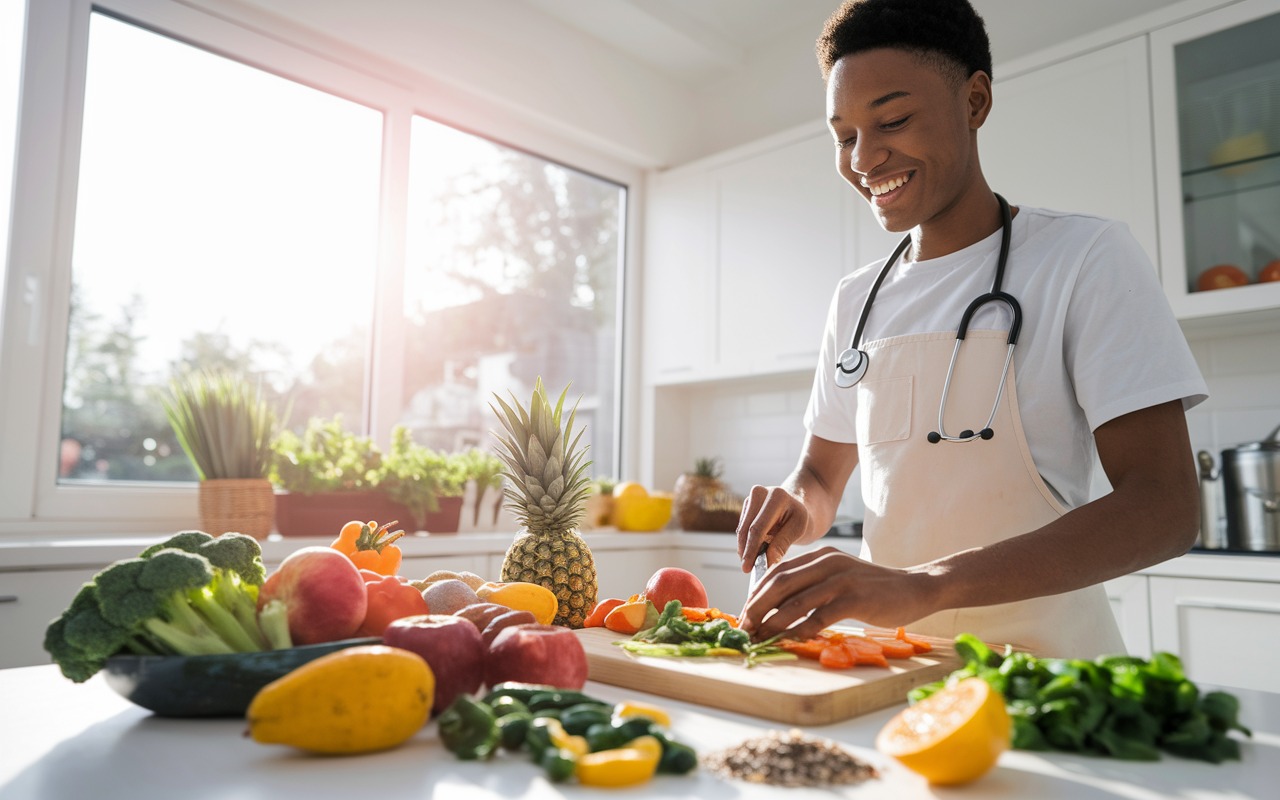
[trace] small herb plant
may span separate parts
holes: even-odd
[[[275,457],[271,477],[273,483],[291,492],[306,494],[329,491],[364,491],[378,488],[384,471],[382,454],[371,438],[357,436],[344,430],[342,414],[337,414],[331,421],[312,417],[301,436],[287,430],[281,431],[272,444]]]
[[[256,387],[241,375],[208,371],[196,371],[171,381],[168,391],[162,395],[161,402],[178,441],[191,460],[201,480],[228,479],[252,479],[266,477],[271,461],[271,444],[278,423],[274,407],[264,399],[260,387]]]

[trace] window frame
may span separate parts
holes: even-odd
[[[71,280],[71,251],[75,218],[90,14],[96,11],[224,57],[377,110],[384,116],[375,287],[364,389],[365,405],[361,428],[385,447],[401,411],[405,326],[402,304],[406,252],[410,126],[413,115],[422,116],[611,182],[625,189],[620,221],[615,382],[614,474],[621,474],[635,437],[622,412],[639,383],[634,376],[638,343],[630,324],[638,318],[632,272],[639,237],[626,235],[635,230],[643,183],[641,168],[592,146],[601,144],[556,124],[476,96],[269,14],[215,0],[194,4],[177,0],[42,0],[28,3],[4,306],[0,315],[0,535],[165,531],[187,526],[198,517],[195,484],[136,482],[84,485],[58,484],[57,475]]]

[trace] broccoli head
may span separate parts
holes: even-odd
[[[193,553],[198,552],[200,546],[215,539],[210,535],[202,531],[183,531],[158,544],[149,547],[140,554],[139,558],[146,559],[163,549],[178,549]]]

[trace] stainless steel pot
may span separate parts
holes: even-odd
[[[1221,463],[1227,524],[1228,545],[1232,549],[1254,551],[1280,551],[1280,427],[1276,427],[1265,440],[1222,451]]]

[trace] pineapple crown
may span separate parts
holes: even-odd
[[[718,457],[712,458],[698,458],[695,462],[695,469],[693,474],[699,477],[715,479],[719,478],[723,471],[723,467]]]
[[[494,394],[502,410],[491,407],[506,431],[506,435],[491,430],[500,445],[496,452],[506,467],[503,472],[509,481],[504,493],[509,502],[505,504],[531,533],[567,531],[577,527],[584,515],[585,501],[592,489],[585,472],[592,462],[584,462],[587,447],[577,448],[585,427],[570,441],[577,404],[571,410],[566,424],[561,425],[564,402],[569,386],[565,387],[553,409],[539,376],[527,411],[513,395],[511,406]]]

